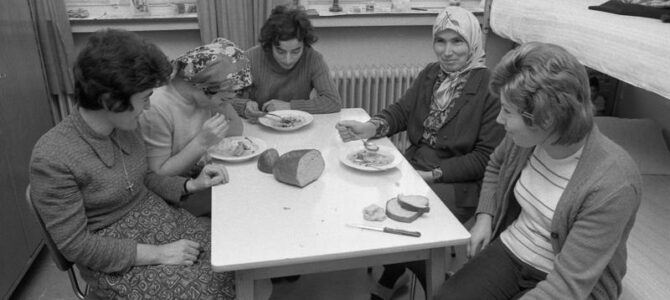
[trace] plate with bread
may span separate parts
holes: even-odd
[[[224,138],[219,144],[209,149],[209,155],[214,158],[225,161],[243,161],[257,156],[268,148],[266,142],[259,138],[248,136],[232,136]]]
[[[258,119],[259,123],[267,127],[280,131],[291,131],[296,130],[303,127],[307,125],[313,121],[313,116],[309,113],[303,111],[295,110],[278,110],[270,112],[263,116]]]
[[[356,143],[356,146],[346,147],[344,151],[341,152],[339,158],[342,163],[349,167],[363,171],[373,172],[389,170],[395,167],[400,163],[402,159],[395,149],[391,147],[380,145],[378,151],[372,151],[367,149],[360,143]]]

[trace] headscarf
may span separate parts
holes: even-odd
[[[486,68],[485,61],[485,54],[482,43],[482,35],[480,25],[476,17],[469,11],[460,7],[454,6],[448,6],[438,15],[433,26],[433,40],[437,34],[446,30],[452,30],[459,34],[467,43],[469,51],[464,67],[457,71],[451,72],[447,72],[441,64],[440,66],[443,72],[438,75],[438,79],[433,88],[433,100],[430,107],[430,112],[428,116],[424,121],[424,132],[422,136],[427,143],[431,145],[435,145],[438,131],[442,127],[448,116],[454,99],[459,97],[472,69]]]
[[[211,68],[217,68],[224,72],[230,72],[231,68],[233,71],[226,76],[226,81],[230,80],[234,91],[238,90],[251,84],[251,76],[249,60],[241,49],[240,49],[232,42],[226,39],[220,37],[213,40],[212,43],[195,48],[190,50],[173,60],[174,73],[182,77],[185,81],[192,82],[196,81],[197,75],[204,71],[210,71]]]
[[[456,6],[448,6],[438,15],[433,26],[433,39],[437,33],[450,29],[454,31],[460,35],[468,43],[470,54],[463,69],[457,72],[463,72],[474,69],[481,68],[486,68],[485,61],[485,54],[482,42],[482,34],[479,22],[475,16],[469,11],[463,8]]]
[[[442,65],[441,67],[446,77],[434,92],[434,98],[440,110],[444,110],[450,104],[453,99],[458,97],[468,74],[470,70],[478,68],[485,68],[485,55],[482,43],[482,35],[479,23],[475,16],[469,11],[460,7],[454,6],[447,6],[437,17],[433,29],[433,39],[439,33],[445,30],[452,30],[459,34],[468,44],[469,52],[465,65],[462,69],[454,72],[447,72]]]

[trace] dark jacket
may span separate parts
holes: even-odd
[[[482,179],[489,156],[505,135],[503,127],[495,122],[500,109],[499,100],[488,93],[489,70],[485,69],[473,69],[463,89],[460,97],[456,99],[445,123],[438,133],[437,142],[435,148],[419,142],[424,131],[423,123],[429,113],[434,84],[441,69],[438,63],[431,63],[417,76],[412,85],[399,100],[377,115],[388,121],[390,127],[389,136],[406,130],[411,146],[404,152],[407,159],[418,170],[430,170],[439,166],[444,173],[438,182],[454,185],[457,206],[476,206]]]

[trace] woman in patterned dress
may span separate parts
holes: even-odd
[[[105,299],[234,299],[234,276],[229,273],[212,273],[210,262],[210,230],[207,223],[202,222],[184,210],[175,207],[184,195],[228,182],[228,176],[224,167],[213,165],[207,165],[197,177],[190,179],[157,175],[148,169],[144,143],[138,128],[138,118],[149,105],[149,98],[154,88],[165,85],[173,69],[164,54],[154,45],[143,40],[136,34],[119,30],[105,30],[94,33],[80,53],[74,67],[77,110],[39,139],[33,150],[30,167],[31,194],[34,204],[44,221],[48,231],[65,258],[76,264],[90,288],[89,294]]]

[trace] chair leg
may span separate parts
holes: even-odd
[[[83,293],[79,285],[78,280],[73,267],[71,267],[67,272],[74,292],[76,297],[81,300],[82,300],[86,297],[85,296],[88,291],[88,285]]]
[[[416,287],[417,279],[416,275],[412,272],[410,272],[410,281],[409,298],[410,300],[414,300],[415,298]]]

